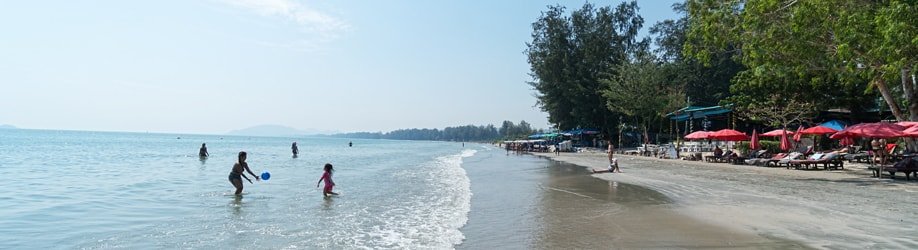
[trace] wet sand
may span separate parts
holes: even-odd
[[[846,164],[846,169],[829,171],[817,170],[809,171],[675,160],[665,160],[634,156],[618,156],[624,173],[591,174],[610,183],[631,184],[647,188],[663,194],[672,204],[658,207],[665,215],[669,212],[688,217],[721,231],[705,233],[676,219],[658,219],[656,210],[653,216],[630,215],[626,218],[637,218],[633,224],[644,225],[662,224],[676,234],[703,234],[691,237],[694,245],[642,245],[641,241],[624,247],[678,248],[693,247],[787,248],[788,242],[798,242],[812,248],[843,249],[918,249],[918,180],[906,181],[901,176],[896,180],[872,178],[863,165]],[[608,163],[603,153],[566,153],[559,156],[552,154],[535,154],[543,157],[578,165],[582,168],[604,168]],[[731,235],[739,235],[738,241],[720,239],[706,240],[704,235],[721,233],[726,230]],[[643,238],[661,234],[654,229],[635,233],[633,237]],[[606,224],[615,223],[601,220],[595,224]],[[762,241],[763,238],[784,240]]]
[[[794,249],[808,248],[801,243],[723,226],[681,213],[677,202],[663,193],[640,186],[609,179],[594,178],[588,170],[581,166],[530,155],[507,155],[501,150],[493,150],[480,153],[463,164],[471,181],[472,205],[468,222],[462,230],[466,237],[465,241],[456,247],[462,249],[572,249],[632,249],[636,248],[665,249],[707,249],[711,248]]]

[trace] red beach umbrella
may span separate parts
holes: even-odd
[[[791,146],[791,143],[788,136],[789,131],[783,130],[780,143],[780,149],[785,152],[790,150]]]
[[[711,132],[707,131],[697,131],[686,135],[684,138],[690,140],[697,140],[708,139]]]
[[[888,138],[903,137],[907,136],[907,133],[903,132],[906,128],[902,126],[891,123],[880,122],[876,123],[863,123],[851,126],[831,136],[832,139],[841,139],[847,137],[876,138]]]
[[[909,127],[902,132],[905,133],[907,137],[918,137],[918,126],[912,126],[914,127]]]
[[[815,135],[826,134],[835,133],[839,131],[837,130],[823,126],[814,126],[801,131],[798,133],[801,134]]]
[[[785,133],[793,135],[794,133],[795,132],[785,130],[783,129],[777,129],[761,134],[759,134],[759,136],[770,137],[777,137],[781,136]]]
[[[853,138],[849,137],[846,137],[841,139],[840,144],[843,146],[849,146],[854,144],[854,142]]]
[[[741,132],[735,130],[729,129],[725,129],[717,131],[710,134],[708,137],[710,139],[725,141],[744,141],[750,139],[747,135]]]
[[[901,121],[894,124],[899,125],[907,128],[909,127],[913,127],[917,125],[918,125],[918,121]]]
[[[799,142],[801,141],[801,137],[803,129],[803,128],[802,124],[798,129],[796,133],[794,134],[793,139],[794,141]]]
[[[754,130],[753,133],[750,143],[750,149],[755,150],[760,149],[758,135],[756,130]]]

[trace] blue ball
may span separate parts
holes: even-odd
[[[269,180],[271,176],[269,172],[266,171],[261,174],[261,179],[264,180]]]

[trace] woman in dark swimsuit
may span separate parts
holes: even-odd
[[[249,178],[245,176],[243,170],[247,172],[251,175],[257,180],[260,180],[259,177],[252,172],[245,161],[247,156],[246,152],[242,151],[238,155],[238,162],[234,165],[232,170],[229,175],[229,180],[233,185],[236,189],[235,194],[237,195],[241,195],[244,186],[243,185],[242,178],[244,178],[251,183],[253,182]]]

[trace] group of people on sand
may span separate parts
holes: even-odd
[[[259,176],[253,173],[246,162],[247,154],[245,151],[239,151],[237,158],[237,162],[234,164],[228,177],[229,182],[235,187],[235,195],[241,195],[244,187],[242,180],[243,178],[251,184],[254,183],[244,174],[247,173],[258,181],[262,180]],[[339,194],[332,191],[336,183],[332,180],[332,173],[334,172],[333,165],[327,162],[324,166],[324,171],[317,183],[317,189],[323,181],[325,184],[323,190],[323,196],[327,197],[330,195],[337,195]],[[199,157],[209,157],[209,153],[207,152],[206,143],[203,143],[199,153]],[[295,141],[292,145],[292,152],[295,158],[298,154],[298,148]]]

